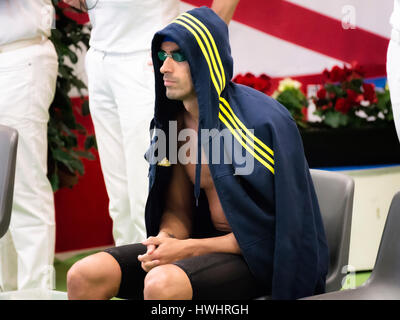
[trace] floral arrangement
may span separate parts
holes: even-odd
[[[271,79],[268,75],[262,74],[258,77],[251,73],[246,73],[245,75],[241,75],[241,74],[238,75],[231,81],[251,87],[268,95],[271,87]]]
[[[295,80],[287,78],[280,81],[277,90],[273,91],[272,97],[274,98],[288,109],[295,120],[298,126],[302,127],[306,127],[307,115],[308,100],[301,89],[303,84]]]
[[[288,109],[295,120],[300,127],[305,127],[306,125],[308,101],[302,90],[302,84],[295,80],[288,78],[281,80],[278,87],[275,91],[271,92],[272,87],[271,78],[263,73],[258,77],[249,72],[244,75],[237,75],[233,80],[233,82],[249,86],[266,94],[270,95],[278,101]]]
[[[368,126],[386,126],[389,122],[393,121],[393,115],[391,109],[390,97],[388,88],[381,90],[377,89],[373,83],[364,82],[365,72],[359,64],[355,63],[350,66],[335,66],[330,70],[325,69],[322,74],[323,79],[322,84],[314,97],[307,99],[302,89],[302,85],[300,82],[287,78],[280,81],[277,89],[271,94],[271,78],[264,74],[257,77],[250,73],[236,76],[233,80],[234,82],[249,86],[264,93],[271,95],[289,110],[299,127],[304,128],[316,126],[323,126],[332,128],[345,127],[352,127],[356,128]],[[316,109],[314,113],[320,120],[320,122],[309,122],[307,118],[307,111],[311,101],[314,104]]]
[[[383,90],[378,90],[373,83],[367,83],[363,80],[365,74],[361,66],[355,63],[350,67],[345,67],[334,66],[329,72],[326,68],[323,72],[323,84],[312,99],[316,107],[315,114],[321,118],[323,124],[333,128],[342,127],[359,127],[367,125],[385,125],[393,120],[391,108],[389,91],[387,87]]]

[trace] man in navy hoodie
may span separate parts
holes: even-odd
[[[146,206],[146,227],[149,238],[141,243],[112,248],[81,260],[68,273],[68,292],[70,298],[110,298],[116,295],[123,298],[141,299],[250,299],[269,294],[275,299],[294,299],[324,292],[328,261],[328,251],[320,211],[297,127],[287,110],[273,99],[253,89],[232,83],[233,63],[230,51],[227,25],[211,10],[202,6],[182,14],[153,37],[152,53],[156,84],[155,112],[151,127],[156,132],[146,157],[150,164],[149,175],[149,194]],[[242,153],[254,161],[251,172],[240,174]],[[196,133],[183,141],[178,134],[184,130]],[[175,162],[177,147],[184,147],[188,148]],[[194,158],[196,163],[183,161],[182,155]],[[176,122],[177,134],[171,133],[171,123]],[[232,151],[233,145],[240,145],[240,152]],[[212,161],[217,153],[224,161]],[[213,133],[204,138],[202,134],[204,130]],[[159,148],[163,141],[166,145],[163,151]]]

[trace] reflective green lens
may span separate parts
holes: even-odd
[[[179,52],[173,52],[172,55],[173,60],[178,61],[176,62],[181,62],[186,60],[186,58],[183,53],[178,51]]]
[[[176,52],[172,52],[172,54],[167,54],[165,51],[161,50],[158,52],[158,56],[161,61],[165,61],[167,57],[171,57],[174,61],[181,62],[186,61],[186,57],[185,56],[182,52],[178,51]]]
[[[168,55],[167,55],[165,51],[159,51],[158,54],[158,56],[161,61],[165,61]]]

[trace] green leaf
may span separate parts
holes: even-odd
[[[71,82],[76,88],[81,89],[85,89],[87,88],[83,81],[82,81],[79,79],[75,77],[71,77],[70,82],[71,80]]]
[[[78,150],[75,151],[75,152],[79,157],[88,159],[89,160],[94,160],[96,159],[94,155],[90,152]]]
[[[76,136],[65,136],[65,148],[66,146],[69,150],[69,148],[73,148],[77,146],[77,140]]]
[[[85,116],[89,115],[90,113],[89,104],[88,100],[85,100],[82,104],[82,115]]]
[[[93,147],[97,150],[97,144],[96,139],[94,135],[91,135],[87,137],[85,141],[84,148],[85,146],[85,150],[88,150]]]
[[[78,62],[78,57],[75,52],[71,51],[69,51],[68,54],[68,56],[72,63],[74,64]]]
[[[76,129],[76,122],[75,117],[73,113],[72,109],[63,109],[62,112],[63,121],[65,125],[69,128],[73,130]]]
[[[363,80],[361,79],[352,79],[350,82],[349,88],[357,92],[360,92],[360,87],[362,86]]]
[[[277,100],[279,102],[287,108],[293,117],[294,118],[299,118],[301,115],[301,110],[304,104],[301,98],[296,91],[290,89],[286,89],[278,95]]]
[[[325,88],[328,93],[333,93],[337,96],[342,97],[345,95],[345,92],[340,86],[332,84],[327,84],[326,83]]]
[[[336,111],[330,111],[332,112],[327,112],[325,115],[324,122],[329,126],[333,128],[338,128],[338,127],[347,125],[348,121],[348,116]]]
[[[76,170],[77,170],[80,175],[83,175],[85,171],[84,172],[84,167],[82,161],[77,159],[72,160],[74,161],[70,161],[70,165]]]
[[[70,154],[66,152],[61,149],[54,149],[56,150],[52,150],[52,155],[54,158],[55,159],[63,163],[67,163],[72,160],[74,160],[74,159]]]
[[[53,192],[56,192],[59,188],[59,179],[58,174],[55,173],[53,174],[49,177],[49,180],[51,184]]]
[[[76,123],[76,129],[79,134],[85,136],[87,135],[87,131],[85,127],[79,123]]]

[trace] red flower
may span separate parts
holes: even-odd
[[[262,74],[258,77],[260,78],[267,81],[270,81],[271,79],[268,75],[264,74]]]
[[[377,103],[377,98],[375,90],[375,86],[372,82],[371,84],[363,83],[362,88],[363,86],[364,95],[365,99],[369,101],[371,103]]]
[[[353,62],[349,68],[347,66],[343,66],[343,68],[339,67],[340,66],[335,66],[329,71],[325,68],[322,73],[323,78],[323,82],[341,82],[350,81],[351,79],[364,78],[365,76],[365,71],[361,65],[357,62]]]
[[[358,62],[354,61],[352,63],[352,69],[355,75],[358,75],[356,76],[364,78],[365,76],[365,71],[364,69]]]
[[[246,73],[243,78],[243,84],[248,86],[250,87],[254,87],[255,80],[255,76],[251,73]]]
[[[244,77],[240,74],[239,74],[232,79],[233,82],[241,84],[242,82],[242,78]]]
[[[359,105],[363,99],[363,95],[356,92],[356,91],[349,89],[346,90],[347,95],[347,99],[349,102],[350,103],[354,105],[354,104]]]
[[[249,78],[254,78],[255,77],[254,74],[253,74],[249,72],[247,72],[244,76],[244,77]]]
[[[253,81],[252,85],[251,86],[255,89],[264,93],[267,93],[271,86],[270,77],[264,74],[263,74],[258,77],[254,77],[252,81]]]
[[[353,71],[350,67],[350,69],[345,66],[344,66],[343,70],[345,74],[345,81],[350,81],[351,79],[352,73],[353,75]]]
[[[321,106],[316,105],[317,108],[319,108],[324,111],[332,108],[333,104],[332,101],[329,101],[328,103]]]
[[[335,110],[340,112],[344,114],[347,114],[351,108],[351,104],[347,99],[343,98],[339,98],[336,100],[335,109]]]
[[[330,74],[330,80],[333,82],[338,82],[345,81],[346,79],[346,71],[337,66],[334,66],[331,71]]]
[[[336,96],[337,95],[333,92],[329,92],[328,96],[330,99],[334,99]]]
[[[319,89],[316,95],[317,95],[318,99],[326,99],[327,92],[325,88],[323,88],[323,87]]]
[[[325,68],[322,74],[325,79],[325,80],[329,80],[330,76],[330,72],[326,69]]]
[[[271,79],[268,75],[262,74],[258,77],[251,73],[247,73],[244,75],[237,75],[233,80],[233,82],[248,86],[267,94],[271,86]]]
[[[250,73],[246,73],[244,76],[240,75],[236,76],[233,80],[234,82],[248,86],[252,87],[254,85],[254,81],[255,77],[254,75]]]

